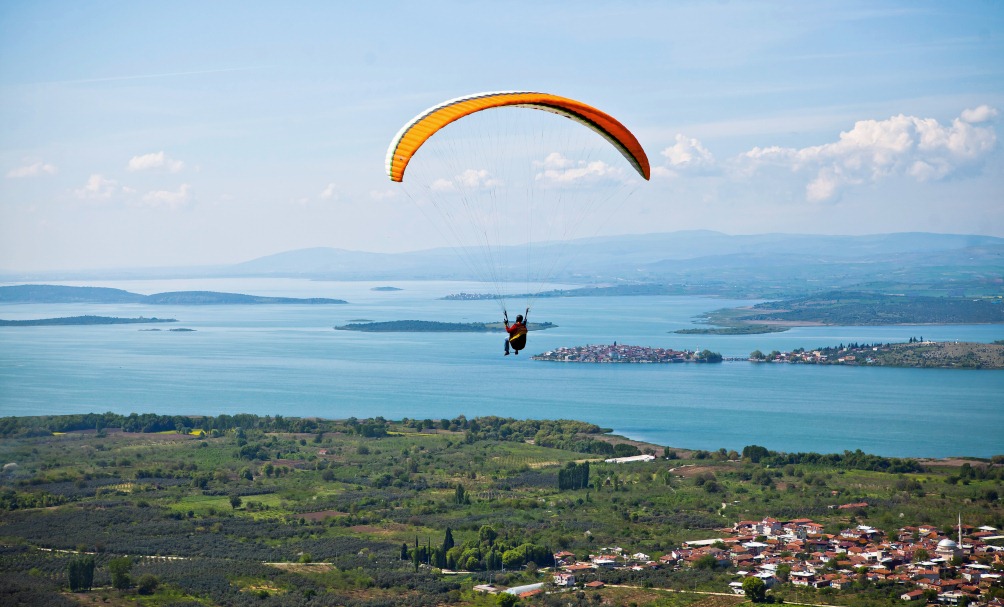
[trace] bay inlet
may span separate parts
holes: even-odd
[[[288,297],[332,297],[350,302],[336,306],[272,305],[2,304],[0,318],[15,319],[87,315],[176,318],[188,332],[144,332],[127,325],[0,328],[0,416],[98,412],[209,415],[231,413],[337,418],[382,416],[389,419],[494,415],[519,418],[558,418],[586,420],[630,437],[676,448],[737,449],[754,444],[781,451],[839,452],[858,449],[885,456],[938,457],[966,455],[987,457],[1004,452],[1004,371],[758,365],[745,362],[672,365],[558,365],[502,354],[503,333],[362,333],[332,329],[359,317],[378,322],[409,320],[468,323],[498,321],[502,311],[493,301],[442,301],[450,293],[479,291],[479,284],[449,282],[394,282],[399,291],[372,290],[387,283],[329,282],[284,279],[89,281],[138,293],[205,290]],[[848,343],[904,342],[911,338],[988,342],[1004,338],[1004,327],[997,325],[838,327],[799,327],[783,333],[756,335],[678,335],[671,331],[695,327],[695,317],[710,310],[752,302],[690,297],[649,296],[549,299],[537,301],[532,318],[557,327],[531,333],[525,355],[578,345],[619,343],[678,350],[710,350],[728,357],[744,357],[755,349],[787,351]]]

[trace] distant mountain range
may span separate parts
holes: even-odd
[[[924,233],[903,233],[860,236],[832,236],[781,234],[743,235],[733,236],[711,231],[683,231],[671,233],[589,238],[556,244],[536,244],[533,250],[534,255],[555,256],[560,247],[562,257],[572,260],[560,279],[583,283],[623,280],[657,282],[694,275],[703,280],[751,270],[766,270],[766,275],[776,273],[778,268],[789,268],[784,274],[818,274],[820,269],[836,264],[844,266],[853,274],[860,274],[853,266],[864,266],[868,274],[880,267],[978,266],[988,264],[1001,268],[1004,257],[1004,238]],[[369,253],[329,248],[311,248],[275,254],[227,267],[225,271],[228,276],[289,276],[336,279],[426,279],[473,278],[460,256],[449,248],[394,254]]]
[[[534,246],[532,255],[553,256],[560,247],[562,258],[570,261],[564,271],[554,276],[553,281],[593,286],[650,284],[673,285],[668,291],[758,297],[791,296],[805,293],[844,289],[932,295],[1004,295],[1004,237],[923,233],[901,233],[858,236],[834,236],[789,234],[729,235],[711,231],[683,231],[670,233],[601,237]],[[65,274],[8,274],[0,277],[3,282],[132,278],[283,277],[328,280],[476,280],[461,256],[451,249],[437,249],[395,254],[371,253],[331,248],[310,248],[279,253],[233,265],[208,268],[141,269]]]

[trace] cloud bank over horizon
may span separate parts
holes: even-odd
[[[989,104],[963,110],[949,125],[942,125],[935,119],[900,114],[884,120],[858,120],[850,130],[841,132],[836,141],[802,148],[771,146],[753,148],[732,158],[720,161],[697,139],[678,134],[674,145],[661,151],[666,163],[655,168],[655,174],[664,178],[682,178],[695,175],[711,175],[749,181],[784,178],[785,174],[804,183],[804,200],[811,203],[824,203],[836,200],[849,188],[895,176],[906,177],[919,183],[947,179],[979,168],[997,148],[997,137],[993,122],[1000,112]]]

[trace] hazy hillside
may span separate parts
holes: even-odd
[[[780,262],[789,264],[804,260],[890,259],[896,256],[968,251],[995,251],[998,258],[1004,248],[1004,239],[996,237],[914,233],[856,236],[829,236],[778,234],[746,235],[733,236],[711,231],[685,231],[672,233],[588,238],[557,244],[538,244],[533,248],[537,255],[554,255],[560,247],[562,256],[573,258],[573,272],[619,270],[633,265],[666,262],[700,262],[697,266],[718,265],[722,259],[748,260],[755,265],[768,265]],[[396,254],[368,253],[329,248],[312,248],[287,252],[260,258],[230,267],[227,272],[238,274],[312,273],[316,274],[399,271],[439,264],[462,267],[459,257],[447,248]]]
[[[689,231],[676,233],[592,238],[551,245],[536,245],[534,255],[560,256],[568,261],[567,269],[553,280],[583,284],[657,283],[687,285],[686,292],[763,296],[800,293],[854,287],[859,289],[951,295],[1004,293],[1004,238],[922,233],[907,233],[860,236],[824,236],[781,234],[734,236],[708,231]],[[231,267],[230,274],[246,276],[294,276],[336,279],[473,279],[461,257],[447,248],[391,255],[316,248],[268,256]]]
[[[229,276],[280,276],[356,280],[368,279],[445,278],[466,274],[466,268],[457,255],[449,249],[438,249],[397,254],[373,253],[320,247],[285,252],[259,258],[225,268],[223,274]]]
[[[793,234],[728,235],[711,231],[683,231],[670,233],[600,237],[533,246],[532,256],[557,257],[566,262],[564,270],[554,275],[552,281],[586,285],[636,284],[649,283],[674,286],[673,292],[758,297],[790,296],[819,291],[850,288],[882,292],[961,296],[1004,294],[1004,237],[919,233],[904,233],[857,236],[826,236]],[[477,279],[458,252],[444,248],[394,254],[363,252],[332,248],[308,248],[266,256],[230,266],[190,268],[139,269],[78,273],[48,273],[43,276],[10,274],[0,278],[8,282],[36,282],[44,280],[192,277],[289,277],[331,280],[370,280]],[[505,273],[518,276],[526,266],[501,269]],[[519,258],[527,253],[524,246],[512,257]]]

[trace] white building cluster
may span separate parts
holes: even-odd
[[[1000,571],[1004,569],[1004,537],[993,527],[959,526],[958,539],[947,537],[932,525],[901,528],[895,538],[890,538],[881,530],[864,525],[846,529],[837,534],[824,533],[823,526],[807,518],[783,521],[768,517],[758,521],[740,521],[723,537],[688,542],[655,560],[642,553],[630,553],[618,547],[603,548],[586,561],[577,561],[571,552],[555,553],[554,585],[565,587],[576,585],[576,573],[612,568],[692,567],[711,556],[718,566],[733,566],[741,579],[730,584],[737,594],[742,594],[742,579],[748,576],[759,577],[769,588],[779,583],[816,588],[849,589],[854,583],[888,581],[904,586],[900,597],[905,601],[924,600],[932,596],[940,604],[991,604],[990,589],[1004,588]]]

